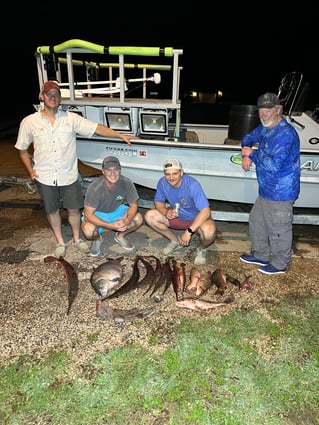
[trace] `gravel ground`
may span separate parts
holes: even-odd
[[[90,284],[90,277],[94,268],[112,258],[123,257],[124,283],[131,276],[133,262],[136,255],[155,255],[164,263],[160,250],[167,242],[156,235],[145,225],[137,232],[129,237],[137,248],[129,255],[113,242],[111,233],[106,236],[102,249],[103,256],[96,258],[76,252],[70,244],[65,259],[74,267],[79,279],[79,292],[68,316],[68,287],[64,271],[60,266],[45,263],[44,258],[53,253],[55,246],[54,240],[47,224],[45,215],[41,208],[0,208],[0,266],[1,280],[0,303],[1,339],[0,364],[4,366],[15,361],[22,355],[32,355],[40,360],[53,351],[65,350],[73,357],[75,366],[84,365],[94,354],[106,352],[114,347],[125,346],[137,342],[147,349],[156,352],[166,349],[172,344],[175,324],[186,318],[202,319],[219,317],[236,309],[256,308],[265,316],[270,307],[283,300],[296,304],[302,298],[319,292],[318,277],[318,240],[312,231],[305,226],[295,242],[293,259],[288,272],[284,275],[270,276],[263,275],[257,271],[257,267],[239,262],[239,251],[248,240],[240,234],[231,240],[226,240],[224,230],[228,224],[217,223],[218,237],[209,255],[208,265],[199,267],[202,273],[221,268],[230,275],[242,281],[247,275],[251,275],[252,289],[240,292],[237,287],[229,285],[223,296],[216,293],[216,287],[211,287],[203,297],[204,300],[219,302],[230,296],[234,297],[232,303],[208,311],[196,312],[175,306],[176,297],[171,286],[163,296],[159,291],[151,297],[141,288],[108,302],[113,308],[126,309],[151,307],[155,310],[152,315],[144,319],[117,323],[112,319],[99,319],[95,312],[96,296]],[[189,249],[175,252],[174,256],[178,263],[186,263],[186,275],[188,280],[197,241],[195,237]],[[69,227],[65,221],[63,227],[66,239],[70,241]],[[315,256],[309,255],[309,240]],[[157,302],[154,297],[161,294],[161,301]],[[307,243],[302,245],[306,237]]]

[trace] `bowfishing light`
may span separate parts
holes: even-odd
[[[140,128],[140,133],[148,135],[168,135],[168,114],[166,110],[141,110],[139,114]]]
[[[136,108],[118,108],[106,107],[104,111],[106,121],[106,125],[114,130],[125,133],[130,134],[135,134],[137,130],[137,119],[135,116],[137,115]]]

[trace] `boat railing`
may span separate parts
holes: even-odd
[[[102,111],[115,114],[115,119],[118,126],[117,130],[130,132],[134,135],[140,135],[140,128],[141,114],[149,111],[149,118],[150,134],[168,136],[169,120],[174,118],[175,124],[174,134],[179,136],[179,119],[181,103],[180,98],[180,81],[181,71],[180,58],[183,53],[182,49],[175,49],[171,47],[104,46],[77,39],[73,39],[54,46],[41,46],[36,49],[37,70],[40,90],[44,83],[49,80],[56,80],[61,87],[62,99],[62,106],[76,110],[87,118],[96,119],[90,115],[93,107],[102,107]],[[161,84],[161,90],[146,91],[149,81],[153,86]],[[126,114],[123,122],[134,121],[121,127],[121,120],[120,115],[124,110]],[[162,81],[161,71],[165,73],[165,81]],[[110,57],[116,57],[116,61],[109,61]],[[144,63],[145,56],[149,62]],[[161,96],[156,91],[162,91]]]

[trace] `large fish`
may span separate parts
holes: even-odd
[[[201,300],[195,299],[188,299],[178,300],[175,302],[175,306],[189,309],[196,311],[200,311],[212,309],[229,304],[229,303],[233,302],[233,298],[229,298],[225,300],[223,301],[225,302],[216,302],[218,303]]]
[[[194,267],[191,268],[190,275],[190,281],[189,285],[187,285],[186,289],[187,291],[192,293],[198,297],[199,296],[203,295],[212,285],[213,284],[212,279],[212,273],[209,271],[205,272],[207,273],[202,274],[198,268],[194,266]]]
[[[196,296],[200,296],[204,294],[212,285],[213,284],[211,276],[213,276],[212,275],[211,271],[208,271],[199,279],[197,287],[196,292],[195,291]]]
[[[121,323],[125,321],[134,321],[139,319],[143,319],[153,314],[154,310],[153,308],[135,308],[124,310],[126,309],[121,309],[113,308],[108,305],[106,301],[98,300],[96,302],[96,317],[103,319],[107,319],[111,318],[117,323]]]
[[[109,296],[106,297],[109,298],[116,298],[122,295],[126,294],[135,288],[137,284],[140,277],[140,272],[138,267],[138,263],[139,259],[137,256],[134,260],[132,274],[130,278],[119,288]]]
[[[79,289],[79,283],[77,274],[73,266],[64,259],[63,257],[57,258],[53,256],[48,256],[44,258],[44,262],[47,263],[56,264],[63,267],[68,284],[68,304],[67,315],[69,315],[71,308],[78,293]]]
[[[216,285],[217,286],[217,290],[216,293],[223,295],[227,287],[227,282],[226,275],[222,269],[218,268],[212,273],[211,277],[212,283]]]
[[[113,293],[120,287],[122,283],[123,273],[123,269],[121,264],[121,260],[123,257],[119,258],[121,259],[110,260],[101,264],[95,269],[93,271],[90,278],[90,282],[92,287],[98,296],[102,299],[109,297]]]

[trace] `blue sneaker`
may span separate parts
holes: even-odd
[[[261,267],[258,268],[258,271],[262,273],[270,275],[277,274],[284,274],[286,271],[286,269],[278,269],[271,264],[269,263],[268,265]]]
[[[264,266],[268,265],[268,261],[261,260],[252,255],[246,255],[244,254],[240,256],[240,260],[246,263],[250,264],[254,264],[262,266]]]

